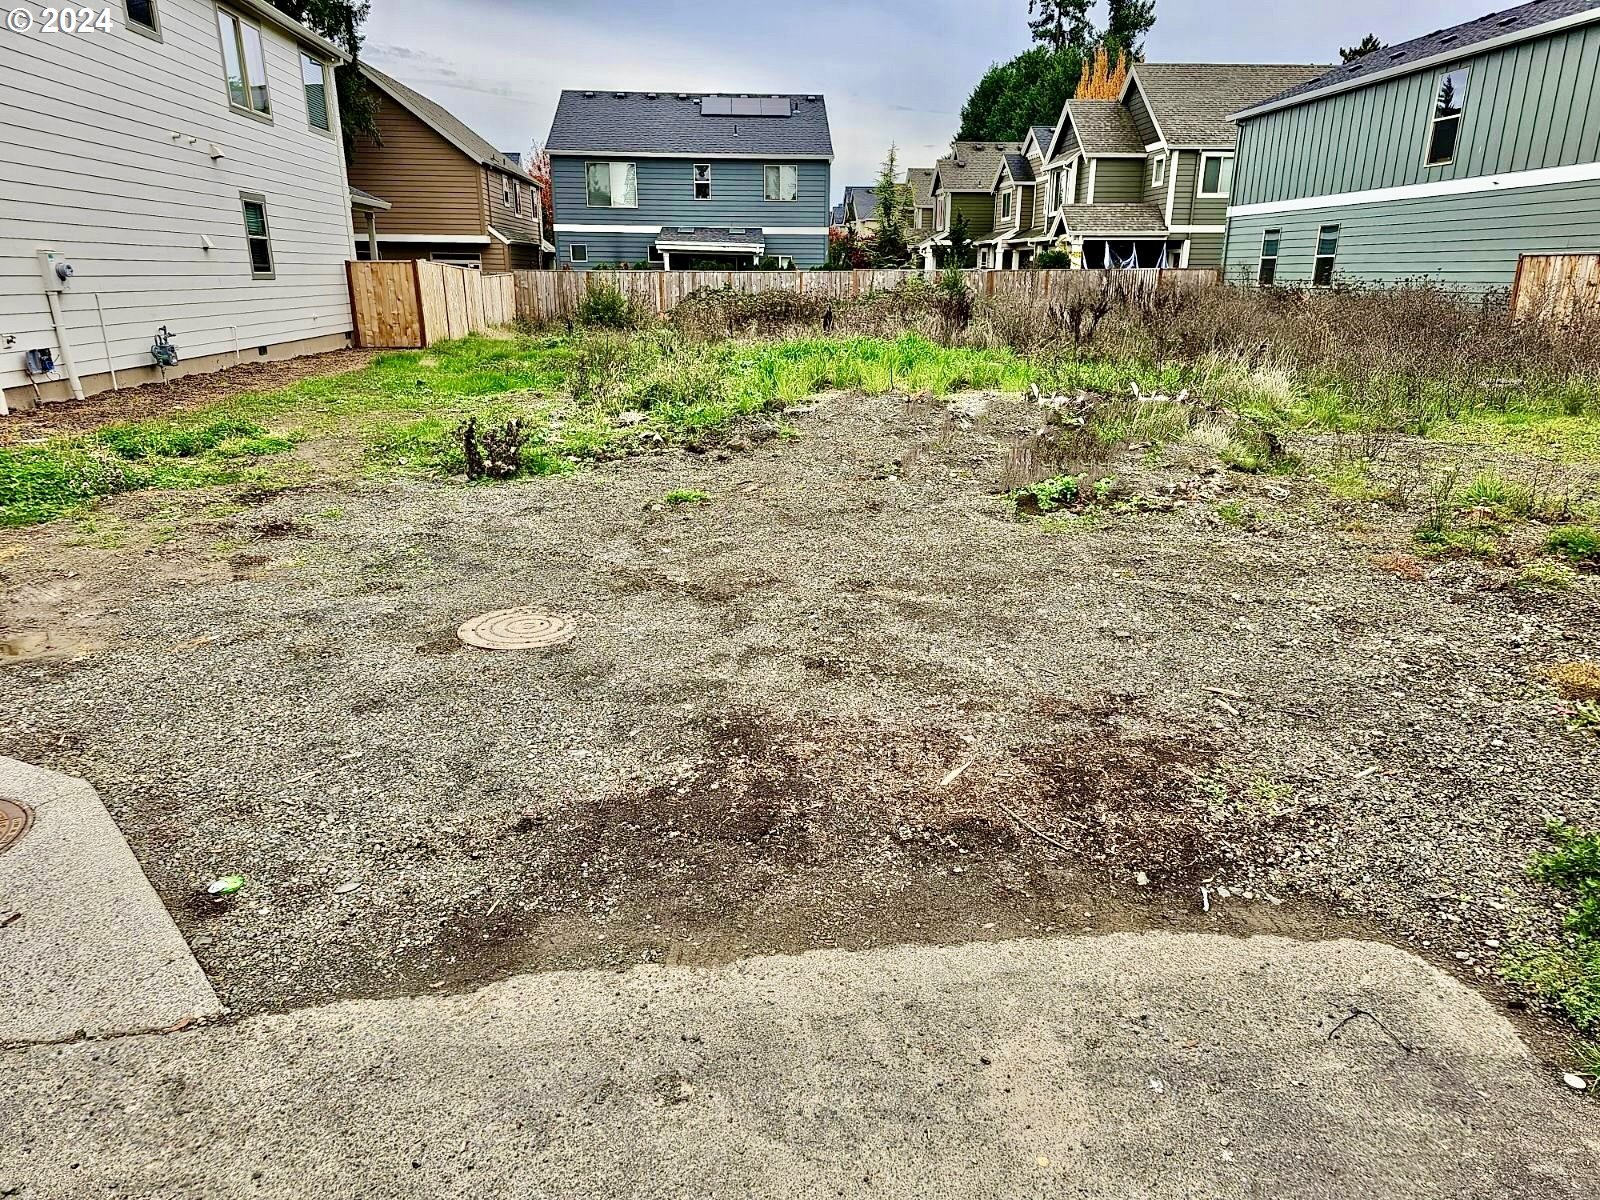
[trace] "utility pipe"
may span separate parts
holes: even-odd
[[[73,398],[78,401],[85,400],[85,393],[77,371],[72,353],[58,293],[47,286],[45,293],[61,353],[62,363],[66,370],[69,384]]]
[[[94,294],[101,337],[113,391],[119,390],[118,383],[107,332],[100,292]]]

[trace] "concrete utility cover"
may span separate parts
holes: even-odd
[[[1593,1200],[1600,1159],[1593,1105],[1531,1059],[1513,1028],[1485,999],[1411,954],[1382,944],[1150,933],[748,959],[710,970],[649,967],[522,976],[460,996],[341,1003],[168,1035],[0,1053],[0,1187],[21,1186],[23,1200],[129,1197],[552,1197],[615,1200],[1030,1197],[1088,1200],[1464,1200]]]
[[[546,613],[532,608],[521,607],[495,611],[472,618],[458,629],[458,639],[468,645],[491,650],[526,650],[548,648],[568,643],[576,635],[576,623],[571,617]]]
[[[19,914],[0,928],[0,1042],[46,1041],[166,1028],[187,1018],[218,1014],[222,1007],[171,918],[93,789],[82,781],[0,757],[0,793],[10,809],[32,808],[32,826],[0,858],[0,910]]]

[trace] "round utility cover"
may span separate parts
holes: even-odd
[[[458,628],[458,639],[466,645],[493,650],[526,650],[552,648],[569,642],[576,634],[576,625],[572,617],[550,614],[530,608],[513,608],[487,613],[470,619]]]
[[[16,843],[29,829],[33,820],[33,812],[29,807],[18,802],[0,798],[0,852],[4,851]]]

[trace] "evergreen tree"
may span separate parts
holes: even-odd
[[[353,135],[361,134],[379,141],[376,123],[377,102],[355,68],[362,42],[362,27],[370,11],[370,0],[270,0],[274,6],[349,53],[352,61],[335,69],[334,76],[342,129],[348,151]]]
[[[897,268],[903,266],[909,254],[905,238],[906,212],[907,204],[902,185],[896,179],[898,172],[897,147],[892,143],[882,164],[875,188],[877,229],[874,238],[874,252],[879,268]]]
[[[1094,27],[1089,19],[1090,0],[1029,0],[1029,27],[1033,40],[1040,45],[1057,52],[1070,47],[1082,50],[1093,44],[1095,37]]]
[[[1386,44],[1380,41],[1375,34],[1369,33],[1358,43],[1352,47],[1341,47],[1339,53],[1343,62],[1348,63],[1354,61],[1378,50],[1386,48]]]
[[[1125,52],[1130,59],[1139,60],[1143,53],[1143,39],[1155,23],[1155,0],[1108,0],[1108,22],[1103,41],[1114,51]]]
[[[1009,62],[992,66],[972,91],[962,110],[957,140],[1022,142],[1033,125],[1055,126],[1065,101],[1073,96],[1080,79],[1083,53],[1072,47],[1056,51],[1037,45]]]
[[[950,224],[948,233],[949,243],[943,250],[941,257],[941,266],[966,268],[975,264],[975,254],[970,233],[970,228],[964,213],[957,212]]]

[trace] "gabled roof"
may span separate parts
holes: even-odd
[[[862,186],[846,186],[844,193],[843,216],[845,220],[869,221],[875,217],[877,209],[877,194],[874,187]]]
[[[912,207],[932,207],[932,188],[934,168],[927,168],[910,168],[907,172],[907,183],[912,191]]]
[[[1003,157],[1009,153],[1021,153],[1021,143],[967,142],[952,142],[952,154],[939,160],[935,168],[937,186],[944,191],[991,191]]]
[[[1030,128],[1030,135],[1040,151],[1041,155],[1047,154],[1054,132],[1054,126],[1036,125]],[[1025,139],[1024,146],[1027,144]]]
[[[1352,88],[1377,79],[1408,73],[1434,62],[1442,63],[1497,44],[1515,42],[1542,35],[1549,26],[1575,25],[1600,19],[1600,0],[1538,0],[1441,30],[1366,55],[1301,82],[1249,106],[1240,106],[1235,115],[1246,116],[1305,101],[1327,92]]]
[[[830,224],[837,226],[843,224],[845,219],[845,206],[842,202],[833,206],[830,210]]]
[[[1291,87],[1300,86],[1326,72],[1326,66],[1269,64],[1141,63],[1133,65],[1122,96],[1135,85],[1140,89],[1167,146],[1235,147],[1238,127],[1230,121],[1230,114]]]
[[[550,153],[587,153],[627,155],[749,157],[832,158],[833,150],[825,101],[820,95],[736,95],[725,93],[647,92],[564,90],[559,99],[546,148]],[[786,116],[704,112],[705,107],[736,109],[763,108],[788,111]]]
[[[1064,107],[1084,153],[1091,156],[1098,154],[1144,154],[1144,144],[1128,110],[1121,101],[1068,99]]]
[[[995,183],[997,184],[1001,173],[1009,174],[1014,183],[1031,183],[1035,181],[1035,176],[1028,158],[1020,152],[1003,154]]]
[[[514,163],[487,141],[434,101],[365,63],[360,63],[358,69],[373,86],[476,162],[504,171],[530,183],[532,179],[520,165]]]

